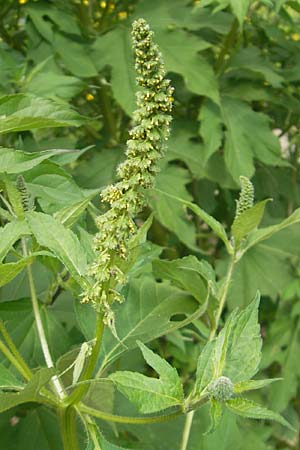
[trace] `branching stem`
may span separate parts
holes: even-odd
[[[147,424],[160,423],[168,421],[177,417],[182,414],[182,410],[177,411],[173,413],[168,414],[159,416],[145,417],[131,417],[115,415],[100,411],[82,404],[78,405],[78,407],[81,412],[82,412],[101,419],[117,423],[136,424]]]

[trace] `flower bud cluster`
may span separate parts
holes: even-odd
[[[224,376],[222,376],[218,378],[209,386],[209,393],[210,397],[218,401],[224,402],[225,401],[229,400],[233,395],[233,388],[234,388],[233,384],[229,378]]]
[[[124,276],[118,266],[118,261],[126,259],[128,255],[128,241],[136,232],[136,225],[133,218],[144,208],[144,198],[143,191],[153,185],[155,175],[157,171],[157,163],[164,154],[164,142],[168,139],[169,135],[173,97],[173,89],[170,85],[170,81],[165,78],[165,72],[162,57],[157,46],[153,41],[153,34],[144,18],[134,21],[132,32],[133,47],[135,54],[135,68],[137,75],[137,80],[140,90],[137,94],[137,109],[133,115],[133,127],[130,132],[130,138],[127,142],[126,160],[117,168],[119,181],[103,190],[101,194],[101,200],[110,206],[107,212],[97,218],[96,222],[99,230],[94,239],[94,247],[97,256],[89,271],[94,280],[94,286],[86,293],[83,301],[91,301],[97,304],[102,303],[103,287],[113,277],[113,284],[125,284]]]

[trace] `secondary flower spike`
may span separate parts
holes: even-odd
[[[127,142],[126,159],[117,169],[119,181],[103,190],[101,194],[101,200],[110,205],[110,209],[104,214],[98,217],[96,221],[99,230],[94,239],[94,248],[97,256],[89,271],[94,280],[93,285],[84,295],[83,302],[92,301],[95,305],[110,303],[114,300],[109,294],[107,286],[111,289],[115,283],[121,284],[125,282],[125,278],[117,262],[128,257],[128,241],[136,233],[137,229],[134,218],[142,209],[144,205],[144,190],[152,186],[157,169],[157,163],[162,157],[164,153],[164,143],[169,137],[173,96],[173,89],[170,85],[170,80],[165,79],[165,71],[162,56],[157,46],[153,41],[153,33],[144,19],[138,19],[133,23],[132,32],[132,39],[135,56],[135,65],[137,85],[141,88],[137,93],[137,109],[133,114],[133,127],[130,132],[130,138]]]

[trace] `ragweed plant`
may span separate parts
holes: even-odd
[[[126,146],[126,159],[117,168],[118,181],[102,190],[101,200],[107,211],[100,216],[90,201],[96,193],[80,189],[62,166],[76,160],[78,154],[68,150],[25,151],[4,147],[0,153],[0,214],[3,225],[0,230],[1,286],[12,281],[25,269],[28,283],[14,301],[3,298],[0,304],[0,351],[5,356],[0,366],[0,412],[12,413],[11,424],[22,421],[24,415],[44,415],[46,408],[57,414],[61,433],[53,450],[107,450],[115,446],[106,439],[143,450],[145,427],[139,439],[136,425],[149,425],[184,416],[185,423],[177,449],[187,450],[195,411],[204,405],[209,408],[211,423],[208,428],[200,422],[199,435],[209,434],[222,425],[223,416],[233,414],[246,418],[276,421],[294,435],[294,429],[283,416],[244,396],[246,392],[260,389],[278,380],[275,366],[264,379],[260,374],[262,335],[258,319],[260,294],[250,295],[244,308],[231,307],[239,265],[257,245],[287,227],[300,222],[300,209],[281,222],[267,226],[259,228],[267,201],[254,202],[251,157],[243,164],[232,157],[232,148],[225,146],[226,163],[233,162],[232,189],[241,186],[236,208],[228,212],[227,227],[195,203],[173,182],[174,189],[162,191],[162,182],[155,179],[170,131],[173,89],[166,75],[163,60],[153,34],[145,20],[139,19],[133,22],[132,35],[137,85],[137,108],[132,117],[132,126]],[[0,103],[2,133],[54,126],[86,124],[86,120],[60,102],[21,93],[5,96]],[[136,218],[146,205],[146,189],[165,202],[165,208],[179,215],[179,237],[186,232],[185,224],[194,221],[199,227],[199,241],[212,246],[213,252],[198,248],[186,238],[187,245],[179,244],[170,261],[162,257],[162,245],[168,251],[173,242],[163,240],[161,246],[139,242],[140,233]],[[210,156],[216,142],[223,142],[223,132],[217,107],[220,102],[219,94],[213,91],[211,103],[202,102],[204,121],[209,117],[208,133],[201,131],[204,142],[177,137],[181,145],[188,145],[187,157],[179,162],[175,159],[161,175],[170,177],[185,174],[188,166],[193,174],[204,171],[201,157],[208,139],[214,140],[211,131],[215,126],[217,137],[206,156]],[[223,110],[229,134],[237,124],[227,118],[236,106],[255,124],[263,127],[263,141],[272,146],[274,140],[266,138],[265,116],[254,119],[255,113],[242,103],[225,95]],[[239,24],[235,19],[218,55],[216,71],[220,77],[227,60],[230,43],[236,39]],[[99,6],[92,2],[80,2],[80,23],[89,39],[93,39],[91,19]],[[99,41],[110,38],[112,2],[100,2],[99,26],[104,32]],[[93,105],[101,98],[103,107],[103,120],[114,129],[103,88],[92,85]],[[161,32],[176,49],[181,38],[197,39],[198,33],[182,30],[178,40],[172,26]],[[138,350],[147,364],[144,373],[132,371],[137,365],[128,354],[132,350]],[[98,230],[91,245],[90,229],[83,213],[87,210],[95,219]],[[53,303],[61,301],[69,308],[73,296],[76,314],[71,309],[67,318]],[[30,6],[30,30],[44,19],[37,20],[40,9]],[[28,353],[25,328],[29,322],[34,344]],[[54,13],[41,32],[49,38],[49,23],[58,19]],[[61,194],[62,188],[72,193],[69,204]],[[162,336],[167,336],[150,349],[146,344]],[[188,83],[200,74],[192,71],[185,78]],[[88,133],[99,138],[98,129],[87,127]],[[84,68],[96,78],[93,64]],[[74,34],[79,33],[74,21],[69,28]],[[264,435],[269,435],[268,425],[261,423]],[[28,86],[36,74],[34,70],[26,80]],[[187,117],[196,115],[192,103]],[[134,270],[130,271],[131,258],[136,258]],[[198,414],[205,419],[208,415],[205,408]],[[66,75],[62,81],[77,85]],[[242,288],[247,291],[253,286],[245,282]],[[200,44],[207,50],[211,44],[204,41]],[[114,428],[103,426],[103,421],[114,424]],[[176,65],[172,56],[170,66],[172,72]],[[25,134],[24,141],[31,147],[32,143]],[[185,372],[187,359],[192,366]],[[189,48],[187,52],[180,56],[190,58]],[[64,42],[65,33],[56,37]],[[129,119],[121,114],[120,123]],[[65,15],[59,26],[68,22]],[[245,133],[236,133],[242,141]],[[188,187],[197,192],[197,184]],[[132,242],[140,251],[133,252]],[[180,424],[175,422],[175,436]],[[73,334],[77,345],[69,340]],[[39,447],[53,445],[47,441]],[[253,152],[252,143],[246,155]],[[156,448],[150,441],[146,446]],[[194,255],[187,255],[190,247]],[[116,119],[120,112],[115,108]]]

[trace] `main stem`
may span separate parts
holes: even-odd
[[[41,317],[34,283],[33,276],[31,268],[31,263],[27,267],[27,271],[30,289],[32,306],[36,325],[39,338],[45,361],[48,368],[53,368],[54,364],[50,352],[43,325]],[[64,389],[57,376],[56,375],[51,378],[52,383],[57,394],[62,401],[66,396]],[[22,244],[23,254],[25,257],[28,256],[26,242],[25,238],[22,238]]]
[[[58,411],[59,415],[61,432],[64,450],[79,450],[78,439],[77,441],[76,418],[76,410],[71,406],[64,408],[60,408]]]
[[[216,313],[215,322],[213,326],[210,334],[209,341],[213,340],[216,334],[219,324],[219,323],[225,303],[232,278],[235,262],[235,255],[232,255],[230,261],[224,281],[220,290],[219,297],[219,305]],[[186,419],[181,442],[180,450],[186,450],[187,448],[193,420],[195,411],[191,411],[186,415]]]

